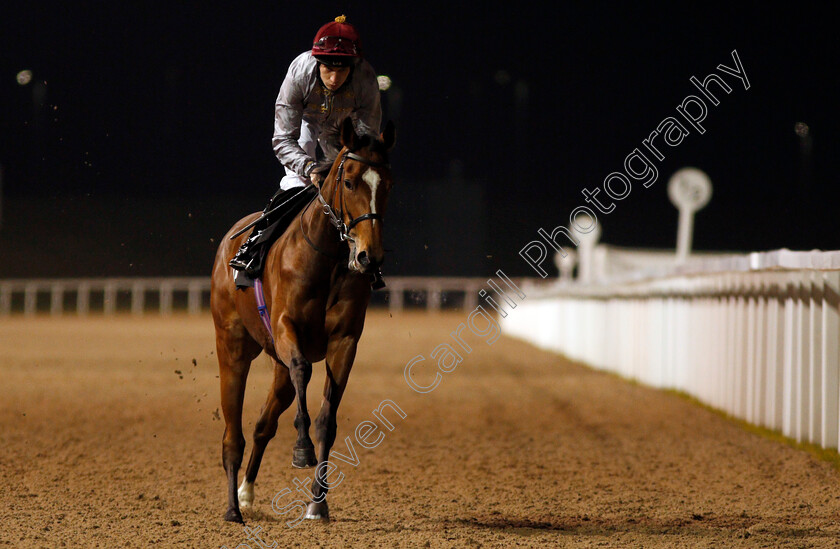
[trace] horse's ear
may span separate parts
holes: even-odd
[[[340,130],[341,142],[343,146],[347,147],[348,150],[353,151],[359,147],[359,137],[355,132],[354,126],[351,117],[347,116],[342,122]]]
[[[388,120],[385,128],[381,136],[383,140],[385,146],[387,150],[391,150],[395,144],[396,134],[395,126],[391,120]]]

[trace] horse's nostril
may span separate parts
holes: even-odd
[[[370,259],[368,257],[366,252],[365,251],[361,251],[357,256],[357,260],[363,267],[367,267],[370,263]]]

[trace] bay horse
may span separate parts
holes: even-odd
[[[224,520],[243,523],[240,509],[254,504],[253,487],[267,443],[275,436],[280,415],[296,398],[297,408],[294,423],[298,435],[293,451],[294,467],[317,467],[305,519],[328,519],[327,488],[321,465],[327,461],[336,436],[336,415],[354,361],[371,293],[371,278],[383,260],[383,217],[393,181],[387,156],[395,141],[395,128],[390,121],[380,137],[356,135],[351,118],[346,118],[340,126],[341,150],[314,200],[297,216],[271,248],[266,258],[262,284],[268,311],[268,323],[263,323],[255,301],[255,289],[236,290],[229,262],[247,234],[231,241],[230,236],[259,216],[256,212],[235,223],[217,249],[211,280],[211,304],[220,372],[221,402],[225,423],[222,447],[223,466],[227,476],[228,506]],[[242,430],[243,400],[250,364],[263,351],[273,360],[274,380],[253,432],[254,443],[242,484],[236,489],[245,446]],[[326,374],[322,406],[314,424],[319,445],[317,455],[309,434],[310,420],[306,403],[306,389],[312,374],[312,364],[325,359]]]

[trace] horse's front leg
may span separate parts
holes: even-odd
[[[295,391],[291,382],[289,369],[278,361],[274,360],[274,381],[254,431],[254,443],[244,479],[238,491],[238,495],[240,507],[250,507],[254,500],[254,485],[267,444],[276,434],[279,416],[295,399]]]
[[[301,353],[294,328],[290,321],[286,321],[282,335],[275,346],[278,353],[283,363],[288,365],[290,378],[296,394],[297,411],[294,423],[298,433],[297,439],[293,452],[293,466],[300,468],[313,467],[316,463],[314,447],[309,432],[311,422],[306,403],[306,390],[312,374],[312,365]]]
[[[328,478],[330,471],[325,463],[329,460],[329,453],[336,439],[337,427],[337,411],[347,383],[357,349],[357,337],[346,336],[329,340],[326,358],[326,377],[324,391],[324,398],[320,412],[315,422],[315,431],[318,442],[318,464],[312,486],[312,501],[307,508],[305,519],[329,519],[328,505],[326,500],[330,479]]]
[[[309,430],[311,422],[306,403],[306,394],[307,386],[312,374],[312,364],[304,358],[301,353],[291,359],[290,374],[297,396],[297,411],[294,424],[298,432],[296,443],[293,452],[293,466],[300,468],[306,468],[316,465],[314,446],[309,434]]]

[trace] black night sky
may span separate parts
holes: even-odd
[[[0,42],[0,163],[3,167],[0,276],[63,276],[208,275],[218,239],[237,218],[262,208],[278,184],[282,169],[271,151],[274,100],[291,59],[308,48],[318,27],[343,12],[360,31],[366,56],[378,73],[390,75],[395,85],[383,94],[385,116],[397,124],[398,140],[392,159],[396,181],[387,217],[388,274],[485,275],[499,267],[513,275],[533,275],[517,253],[538,231],[567,223],[570,211],[584,203],[581,189],[599,187],[608,173],[622,169],[623,160],[689,95],[698,93],[688,78],[703,79],[721,64],[734,67],[731,52],[736,49],[750,82],[749,91],[734,77],[725,78],[734,90],[709,109],[703,136],[693,130],[678,147],[665,147],[657,182],[647,190],[639,183],[611,215],[600,217],[604,242],[622,246],[668,248],[675,245],[677,213],[667,198],[666,183],[675,169],[690,165],[706,170],[715,186],[711,203],[695,219],[696,250],[840,249],[836,195],[840,136],[835,104],[839,96],[836,18],[801,3],[779,10],[766,3],[710,5],[602,5],[502,3],[444,3],[270,2],[208,6],[200,2],[29,2],[4,5]],[[33,82],[19,86],[16,74],[31,69]],[[793,132],[797,121],[809,125],[807,140]]]

